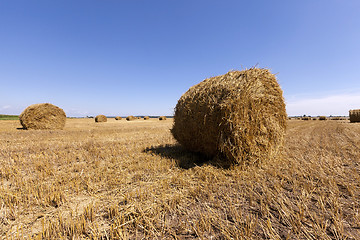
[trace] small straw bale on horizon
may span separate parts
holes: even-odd
[[[130,121],[138,119],[137,118],[131,115],[125,118],[127,119],[125,120]]]
[[[107,122],[107,117],[104,115],[97,115],[95,118],[95,122]]]
[[[355,109],[353,110],[349,110],[349,115],[350,121],[351,123],[360,122],[360,109]]]

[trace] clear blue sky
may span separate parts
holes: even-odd
[[[208,77],[223,74],[230,70],[248,68],[256,65],[270,69],[277,77],[286,97],[288,115],[344,115],[352,108],[360,108],[360,0],[354,0],[250,0],[246,1],[172,0],[105,0],[2,0],[0,4],[0,114],[20,114],[29,104],[50,102],[64,109],[68,116],[81,116],[102,114],[109,115],[171,115],[180,96],[190,87]]]

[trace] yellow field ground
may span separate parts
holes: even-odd
[[[109,119],[107,123],[95,123],[93,119],[68,119],[64,130],[49,131],[41,130],[22,130],[18,121],[0,121],[0,239],[61,239],[196,239],[360,239],[360,124],[351,124],[346,121],[288,121],[288,128],[282,157],[259,168],[252,167],[242,170],[237,168],[225,169],[214,166],[203,157],[187,152],[176,144],[169,131],[173,120],[160,121],[156,119],[130,121]]]

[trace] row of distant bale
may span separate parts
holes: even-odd
[[[340,116],[336,116],[332,117],[333,116],[328,117],[324,116],[314,117],[307,116],[301,117],[290,117],[287,119],[292,120],[306,120],[304,121],[311,120],[350,120],[351,123],[360,122],[360,109],[356,109],[354,110],[350,110],[349,113],[349,117]]]
[[[142,119],[144,120],[148,120],[151,118],[148,116],[144,116],[143,118],[139,117],[136,117],[131,115],[125,118],[127,119],[125,120],[130,121]],[[99,115],[95,117],[95,122],[107,122],[107,117],[104,115]],[[161,116],[157,119],[162,120],[166,120],[166,117],[165,116]],[[117,116],[116,115],[115,120],[122,120],[123,118],[119,116]]]
[[[23,127],[23,129],[33,129],[37,130],[54,129],[63,129],[65,125],[66,121],[66,115],[64,111],[60,108],[52,104],[48,103],[41,103],[39,104],[33,104],[28,107],[21,113],[19,117],[20,123]],[[99,115],[95,117],[95,122],[107,122],[107,117],[104,115]],[[130,121],[138,119],[141,119],[141,117],[127,116],[126,120]],[[157,119],[162,120],[166,120],[166,116],[161,116]],[[114,118],[117,120],[121,120],[123,117],[118,116]],[[146,120],[150,119],[150,116],[146,116],[142,119]]]
[[[320,116],[316,117],[307,116],[303,117],[290,117],[287,119],[292,120],[302,120],[306,121],[311,120],[318,120],[322,121],[329,120],[349,120],[349,118],[347,117],[334,117]]]

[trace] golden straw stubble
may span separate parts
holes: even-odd
[[[190,88],[178,101],[175,110],[173,127],[171,131],[175,139],[186,148],[191,151],[201,153],[211,158],[216,157],[224,162],[234,164],[258,164],[277,155],[282,144],[285,132],[287,115],[282,91],[275,76],[268,69],[252,68],[244,71],[231,71],[223,75],[209,78]]]

